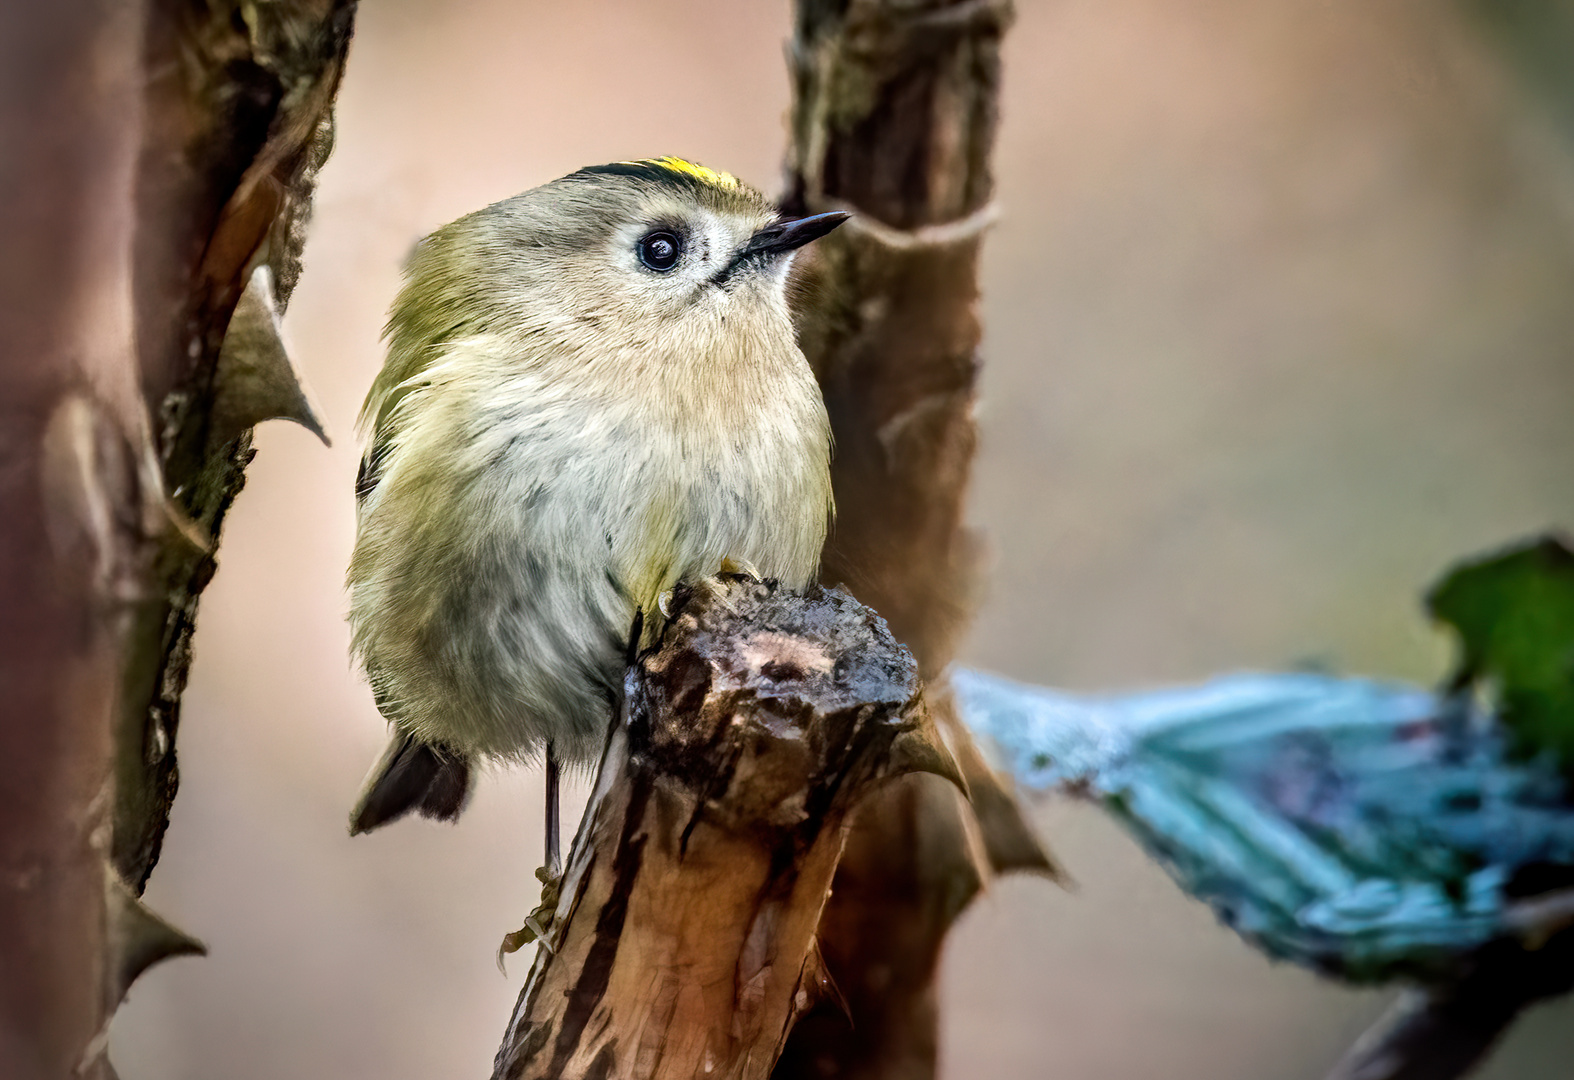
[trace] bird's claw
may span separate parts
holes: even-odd
[[[725,577],[740,577],[745,578],[757,584],[763,580],[757,566],[750,560],[728,557],[723,559],[718,570],[718,576]]]
[[[505,935],[497,953],[497,962],[500,970],[504,970],[504,956],[518,951],[532,942],[537,941],[550,952],[554,951],[549,937],[555,925],[555,916],[561,890],[562,874],[553,874],[548,867],[540,867],[534,872],[537,879],[542,882],[541,903],[525,918],[522,928]]]

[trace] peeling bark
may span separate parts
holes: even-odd
[[[494,1078],[767,1078],[795,1017],[818,1002],[838,999],[819,962],[815,931],[841,851],[846,817],[871,791],[892,778],[920,770],[960,779],[925,709],[915,663],[876,615],[842,591],[817,589],[801,597],[746,579],[733,577],[683,599],[658,643],[628,670],[623,714],[611,731],[595,787],[566,869],[551,950],[541,949],[497,1057]]]

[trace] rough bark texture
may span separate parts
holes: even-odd
[[[834,465],[838,513],[825,553],[823,577],[845,583],[884,615],[928,674],[942,669],[967,618],[976,568],[975,543],[962,525],[962,506],[975,440],[973,406],[979,336],[976,272],[981,230],[993,194],[989,162],[996,122],[1000,41],[1011,11],[1007,3],[899,3],[892,0],[851,0],[841,3],[801,2],[791,53],[795,91],[788,208],[805,213],[847,207],[858,216],[814,251],[800,333],[804,349],[819,374],[837,439]]]
[[[134,291],[142,386],[154,420],[154,438],[167,489],[198,535],[216,545],[225,514],[244,482],[244,468],[252,457],[250,427],[214,423],[237,410],[216,410],[220,350],[236,304],[259,266],[271,269],[276,307],[282,312],[297,279],[316,173],[332,147],[332,104],[344,66],[355,7],[354,0],[294,0],[273,4],[155,0],[149,19],[145,52],[147,130],[136,180],[138,223]],[[175,538],[160,549],[151,586],[134,613],[117,730],[114,860],[123,877],[140,891],[156,862],[178,781],[175,745],[180,699],[187,680],[198,598],[215,571],[214,549]]]
[[[329,111],[346,50],[353,3],[329,0],[260,4],[61,0],[57,3],[6,5],[0,12],[0,355],[6,389],[0,419],[0,683],[5,689],[0,750],[0,1075],[22,1078],[109,1075],[103,1055],[109,1018],[132,978],[153,962],[202,948],[141,906],[136,896],[155,862],[175,789],[174,724],[189,659],[197,595],[211,576],[218,529],[249,457],[249,425],[274,414],[313,421],[270,327],[294,280],[313,175],[329,147]],[[248,348],[221,350],[237,299],[253,297]]]
[[[818,245],[801,277],[800,338],[823,388],[835,435],[836,521],[825,550],[822,579],[844,584],[888,619],[895,636],[914,650],[940,724],[966,774],[972,802],[922,776],[891,785],[859,810],[821,927],[821,948],[850,1008],[817,1007],[796,1026],[776,1073],[777,1077],[932,1077],[937,1056],[934,979],[945,932],[992,872],[1016,869],[1054,872],[1008,789],[984,764],[939,684],[970,610],[978,546],[961,520],[975,437],[973,414],[979,338],[977,264],[981,236],[992,215],[990,158],[996,126],[1000,41],[1012,14],[1007,1],[800,0],[790,55],[795,88],[788,208],[799,213],[850,208],[856,218]]]
[[[837,589],[797,596],[739,577],[684,598],[658,644],[629,669],[623,715],[615,725],[565,873],[552,950],[540,950],[495,1063],[494,1078],[767,1078],[795,1017],[819,1000],[837,1000],[819,965],[814,934],[842,847],[845,816],[882,781],[917,769],[959,778],[927,715],[913,657],[894,641],[881,618]]]

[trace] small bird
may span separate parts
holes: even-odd
[[[425,238],[413,254],[385,332],[389,352],[361,410],[367,444],[357,480],[357,536],[348,575],[353,648],[393,734],[351,813],[351,833],[361,833],[411,812],[453,821],[465,804],[478,762],[546,762],[548,777],[547,867],[557,873],[556,773],[560,764],[592,766],[600,752],[631,642],[650,636],[673,587],[732,569],[801,589],[814,579],[831,509],[830,426],[815,376],[797,345],[787,303],[787,273],[794,251],[844,222],[841,211],[784,220],[764,196],[727,173],[670,157],[589,167],[464,217]]]

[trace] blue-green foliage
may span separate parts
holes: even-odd
[[[1163,864],[1183,889],[1208,903],[1223,921],[1270,954],[1354,981],[1449,978],[1462,955],[1511,933],[1504,913],[1530,877],[1545,878],[1547,868],[1574,865],[1574,819],[1565,778],[1550,755],[1513,754],[1503,728],[1464,694],[1444,697],[1409,685],[1303,674],[1226,676],[1201,685],[1116,696],[1069,695],[966,670],[954,675],[963,716],[1028,788],[1070,790],[1099,801]]]

